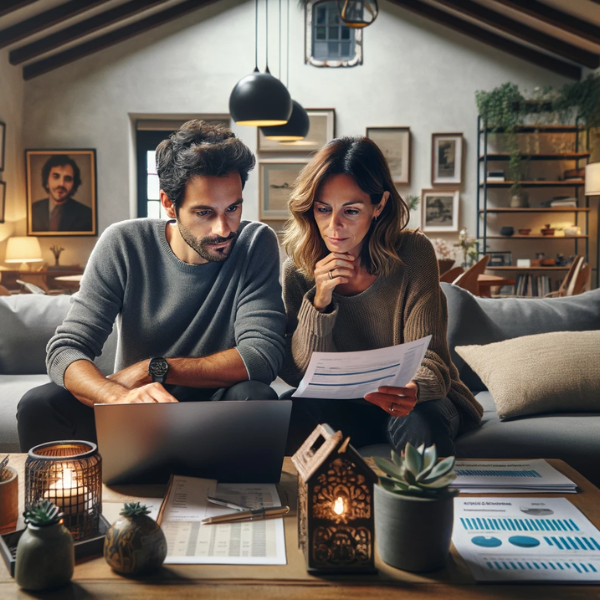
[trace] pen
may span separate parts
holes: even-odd
[[[264,508],[223,515],[202,519],[201,524],[213,524],[260,520],[282,517],[290,512],[289,506],[279,507]]]
[[[212,503],[218,505],[224,506],[238,511],[247,511],[252,510],[248,507],[244,506],[234,503],[230,501],[214,497],[207,496],[207,500]]]

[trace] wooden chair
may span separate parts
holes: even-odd
[[[480,260],[466,271],[457,277],[452,283],[457,286],[462,288],[470,292],[474,295],[480,296],[478,279],[480,275],[484,273],[490,259],[490,255],[484,255]]]
[[[558,290],[545,295],[545,298],[572,296],[581,293],[586,287],[587,280],[591,277],[591,268],[589,264],[584,267],[585,257],[579,255],[574,258],[572,265],[565,276]]]
[[[455,281],[458,276],[464,273],[464,269],[459,266],[452,268],[444,273],[440,274],[440,282],[451,283]]]

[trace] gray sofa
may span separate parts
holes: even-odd
[[[600,486],[600,468],[596,465],[600,453],[600,389],[598,414],[550,414],[505,421],[499,419],[491,396],[481,381],[453,350],[456,345],[483,344],[531,334],[567,330],[576,331],[600,329],[600,289],[570,298],[545,300],[531,299],[490,299],[478,298],[455,286],[441,284],[448,300],[449,316],[448,338],[454,360],[464,382],[469,386],[485,409],[482,427],[457,439],[457,455],[464,458],[561,458]],[[68,296],[19,295],[0,299],[0,453],[19,451],[15,415],[18,401],[28,389],[49,381],[44,365],[46,343],[68,311],[70,300]],[[102,355],[96,362],[104,373],[112,372],[117,337],[114,332],[107,342]],[[364,455],[389,455],[389,446],[379,445],[361,449]],[[280,393],[289,387],[279,380],[272,384]]]

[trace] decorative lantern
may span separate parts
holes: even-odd
[[[372,24],[377,17],[379,11],[378,7],[377,0],[338,0],[338,7],[341,19],[347,27],[354,28],[363,28]]]
[[[323,573],[375,573],[374,560],[374,536],[373,487],[378,477],[349,443],[350,437],[344,439],[341,431],[336,432],[328,425],[318,425],[294,456],[292,460],[298,471],[298,507],[299,545],[305,555],[308,571]]]
[[[72,535],[75,541],[88,539],[98,535],[102,503],[101,457],[95,444],[85,441],[57,441],[34,446],[30,451],[25,466],[26,489],[25,494],[25,510],[30,510],[35,501],[47,499],[57,506],[65,516],[65,525]]]

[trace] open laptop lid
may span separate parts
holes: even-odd
[[[214,479],[220,482],[253,483],[276,483],[280,479],[292,406],[291,400],[256,400],[246,401],[193,402],[144,404],[98,404],[94,406],[99,451],[103,459],[103,482],[109,485],[131,483],[166,483],[171,474],[185,475]]]

